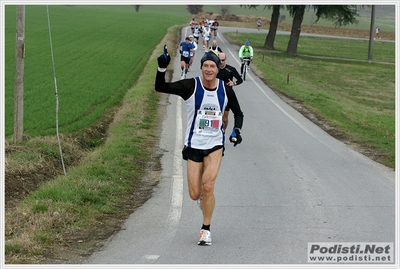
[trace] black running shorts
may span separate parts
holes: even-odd
[[[181,56],[181,61],[183,61],[187,64],[189,64],[190,60],[190,57],[187,57]]]
[[[204,157],[209,155],[211,153],[222,148],[223,148],[222,155],[223,157],[224,155],[224,150],[225,150],[224,146],[220,145],[216,146],[211,149],[204,150],[191,148],[186,146],[185,145],[182,151],[182,155],[184,160],[188,160],[189,159],[196,162],[203,162]]]

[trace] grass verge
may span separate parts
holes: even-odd
[[[161,44],[155,51],[137,83],[129,90],[124,99],[121,107],[115,115],[107,134],[107,139],[103,145],[93,150],[82,159],[80,165],[70,169],[66,176],[60,176],[51,181],[44,184],[37,190],[33,192],[14,209],[6,212],[5,235],[5,256],[7,264],[22,263],[44,263],[52,257],[53,262],[58,253],[66,252],[71,248],[82,255],[88,255],[94,248],[93,239],[99,240],[99,234],[104,240],[120,227],[127,216],[137,207],[150,197],[152,187],[158,182],[158,164],[160,156],[154,156],[158,141],[158,132],[159,120],[157,110],[160,96],[150,85],[154,85],[154,76],[157,65],[155,58],[163,48]],[[176,26],[169,29],[167,36],[162,43],[166,43],[171,47],[176,47],[176,32],[183,26]],[[154,174],[151,178],[144,177],[148,165],[154,159],[152,170]],[[89,234],[94,234],[96,238],[90,238]],[[67,263],[74,262],[72,258]]]

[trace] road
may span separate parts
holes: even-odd
[[[129,217],[121,231],[107,241],[101,251],[95,253],[87,260],[87,264],[132,264],[136,265],[153,264],[182,265],[213,264],[217,265],[236,264],[260,265],[283,264],[308,264],[308,242],[342,243],[347,242],[395,242],[395,175],[394,171],[375,162],[351,149],[343,143],[330,136],[283,101],[255,75],[250,71],[245,82],[234,88],[245,116],[242,132],[243,143],[235,147],[228,143],[215,189],[216,205],[211,226],[213,245],[208,247],[197,246],[198,235],[202,222],[201,212],[196,202],[191,200],[188,194],[186,178],[186,163],[181,157],[185,124],[185,105],[177,96],[169,96],[168,101],[161,104],[166,110],[159,147],[165,151],[162,161],[162,172],[159,184],[155,187],[152,198]],[[239,68],[237,53],[238,47],[230,44],[219,35],[217,41],[227,55],[228,63]],[[204,52],[200,45],[194,63],[187,77],[200,76],[200,58]],[[180,78],[179,59],[175,58],[169,67],[175,69],[173,81]],[[233,119],[231,114],[228,129],[232,128]],[[187,36],[189,29],[185,28],[182,36]]]

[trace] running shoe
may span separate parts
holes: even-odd
[[[200,232],[200,238],[198,242],[198,245],[205,245],[209,246],[212,245],[211,234],[212,233],[208,230],[201,229]]]

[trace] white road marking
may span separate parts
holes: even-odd
[[[176,137],[174,153],[173,170],[172,180],[171,201],[170,208],[167,221],[168,225],[174,230],[172,234],[175,235],[181,216],[182,209],[183,195],[183,178],[181,150],[182,144],[182,115],[181,102],[180,97],[177,97],[176,116]]]

